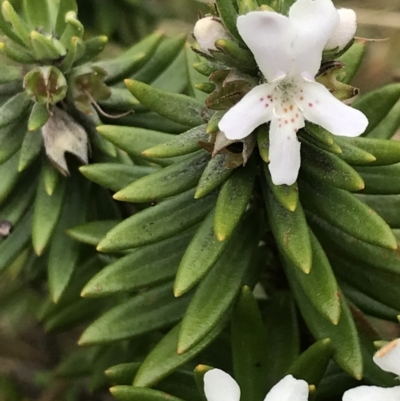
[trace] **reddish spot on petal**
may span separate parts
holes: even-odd
[[[299,115],[300,114],[296,113],[296,118],[300,117],[299,116]]]
[[[267,104],[266,102],[265,107],[268,108],[269,106],[268,102]]]
[[[288,109],[286,108],[284,108],[284,113],[287,113],[288,111]]]
[[[291,137],[289,136],[287,136],[287,140],[291,140]]]
[[[293,109],[293,105],[291,105],[290,108],[291,112]]]
[[[288,120],[285,120],[285,124],[288,124]]]
[[[300,100],[304,100],[304,97],[302,96],[301,95]]]
[[[294,123],[295,121],[294,117],[292,120],[291,118],[291,122]]]
[[[261,98],[260,99],[261,102],[265,100],[264,99],[263,97]]]
[[[309,105],[308,103],[309,107],[313,107],[313,103],[309,103]]]
[[[280,124],[279,127],[280,128],[283,126]]]

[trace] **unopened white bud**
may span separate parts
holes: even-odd
[[[337,10],[339,14],[340,20],[336,30],[330,38],[325,46],[325,50],[332,50],[338,48],[338,50],[342,50],[353,38],[355,34],[357,27],[357,22],[356,13],[351,9],[343,9],[345,8]]]
[[[194,27],[193,34],[201,50],[206,54],[210,54],[209,50],[217,50],[215,46],[215,42],[219,39],[230,39],[231,37],[223,25],[217,20],[213,17],[206,17],[199,20]]]

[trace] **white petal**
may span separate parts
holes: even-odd
[[[204,389],[206,397],[208,401],[240,401],[240,389],[238,385],[234,379],[230,375],[219,369],[212,369],[204,374]]]
[[[356,388],[349,390],[345,392],[343,397],[343,401],[400,401],[400,386],[389,388],[382,388],[374,386],[361,386]]]
[[[264,401],[307,401],[308,399],[309,390],[307,382],[303,380],[299,380],[295,379],[292,375],[287,375],[280,381],[275,385],[267,395]]]
[[[253,132],[258,126],[271,120],[273,112],[273,101],[271,95],[276,87],[272,84],[263,84],[254,88],[248,93],[234,106],[225,114],[219,123],[219,128],[225,135],[229,139],[233,140],[245,138]]]
[[[393,373],[400,376],[400,339],[396,339],[378,351],[374,356],[374,361],[382,370]]]
[[[339,9],[338,11],[340,19],[339,25],[337,27],[335,31],[325,46],[325,50],[328,50],[338,48],[338,50],[342,50],[353,38],[356,32],[357,26],[357,19],[356,14],[354,10],[348,9]]]
[[[314,82],[304,82],[299,88],[299,92],[295,100],[298,106],[302,111],[305,119],[322,127],[336,135],[353,137],[361,135],[368,126],[368,118],[361,112],[344,104],[344,103],[337,99],[321,84]]]
[[[237,22],[237,27],[240,34],[244,41],[251,50],[260,69],[269,82],[273,81],[278,76],[288,72],[290,68],[293,56],[291,47],[294,39],[294,34],[288,18],[280,14],[268,11],[255,11],[238,17]]]
[[[213,17],[206,17],[197,21],[194,28],[193,33],[194,36],[199,45],[200,49],[205,53],[210,54],[209,50],[218,50],[215,46],[215,42],[219,39],[227,39],[231,38],[230,34],[227,31],[223,25]]]
[[[272,180],[275,185],[293,185],[297,179],[300,166],[300,143],[297,138],[297,131],[304,126],[304,120],[300,114],[294,122],[289,119],[274,117],[271,123],[269,135],[270,144],[269,155],[270,160],[269,167]]]
[[[339,23],[339,15],[331,0],[297,0],[290,9],[289,14],[289,18],[292,26],[295,32],[296,38],[293,44],[293,48],[295,60],[295,64],[293,74],[300,74],[306,71],[314,77],[317,73],[320,67],[322,56],[322,52],[329,39],[335,31]]]

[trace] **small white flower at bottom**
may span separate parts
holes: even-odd
[[[375,386],[362,386],[346,391],[343,397],[343,401],[400,401],[400,386],[397,386],[389,388],[383,388]],[[376,353],[373,359],[376,364],[383,370],[400,376],[400,338],[391,342]]]
[[[207,401],[240,401],[240,388],[236,381],[227,373],[219,369],[213,369],[205,373],[204,378],[204,389]],[[307,401],[309,392],[308,384],[303,380],[296,380],[292,375],[288,375],[276,384],[266,396],[264,401],[284,401],[288,400],[293,401]]]

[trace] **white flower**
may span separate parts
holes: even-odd
[[[346,46],[353,38],[356,32],[357,26],[357,21],[356,14],[354,10],[348,9],[337,9],[340,20],[338,25],[335,31],[326,44],[324,49],[327,50],[338,49],[339,51],[346,47]]]
[[[306,120],[321,126],[336,135],[347,136],[357,136],[364,132],[368,124],[368,120],[361,112],[346,105],[334,97],[325,87],[314,80],[320,67],[323,49],[339,24],[339,15],[331,0],[298,0],[290,9],[288,17],[270,11],[256,11],[238,17],[237,25],[239,33],[252,52],[258,65],[268,82],[255,87],[227,112],[219,123],[219,127],[228,139],[241,139],[249,135],[260,125],[270,121],[270,161],[269,168],[275,185],[285,184],[290,185],[296,181],[300,165],[300,144],[297,138],[297,131],[304,127]]]
[[[207,401],[240,401],[240,389],[237,383],[230,375],[219,369],[211,369],[204,376],[204,389]],[[265,397],[264,401],[307,401],[309,391],[307,383],[303,380],[298,380],[293,377],[294,376],[288,375],[275,385]]]
[[[215,17],[209,16],[211,17],[205,17],[198,20],[194,27],[193,34],[201,50],[205,53],[210,55],[209,50],[218,50],[215,46],[215,42],[219,39],[231,39],[230,35],[222,24]]]
[[[346,391],[343,397],[343,401],[400,401],[400,386],[397,386],[389,388],[382,388],[375,386],[361,386],[356,388]],[[400,375],[400,339],[397,339],[388,344],[376,353],[373,359],[374,361],[382,370]]]

